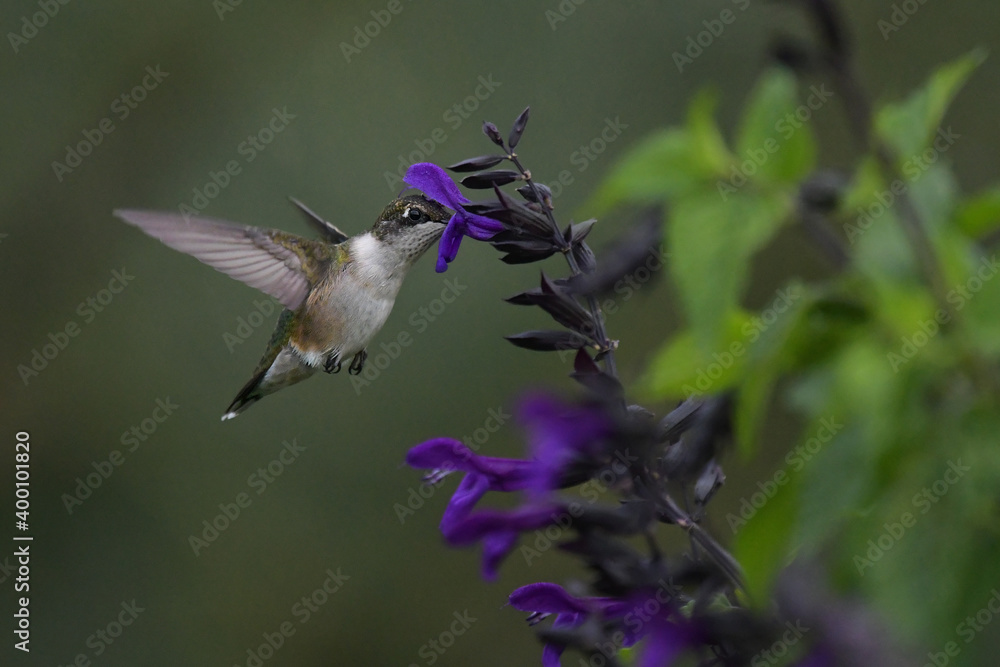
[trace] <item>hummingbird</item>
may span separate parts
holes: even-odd
[[[142,210],[116,210],[113,214],[169,246],[277,299],[284,306],[269,342],[252,378],[242,387],[221,418],[232,419],[265,396],[308,378],[321,369],[328,373],[339,373],[343,362],[350,358],[349,374],[361,374],[367,356],[366,347],[386,322],[407,271],[443,233],[451,215],[442,205],[421,195],[411,195],[398,198],[386,206],[370,231],[351,237],[294,198],[290,198],[320,235],[318,240],[309,239],[279,230],[242,225],[221,220]]]

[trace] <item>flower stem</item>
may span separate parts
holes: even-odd
[[[554,238],[557,240],[574,277],[584,275],[572,252],[572,248],[563,235],[554,217],[551,207],[543,203],[544,199],[534,182],[529,171],[523,167],[516,153],[510,152],[507,157],[519,171],[523,179],[531,189],[535,199],[540,205],[552,228]],[[587,306],[591,313],[595,326],[595,335],[602,347],[601,352],[607,373],[617,379],[618,375],[614,354],[615,344],[609,340],[606,330],[604,316],[596,297],[591,294],[586,297]]]
[[[661,502],[661,517],[685,530],[694,541],[698,542],[720,567],[735,588],[746,591],[743,581],[742,569],[736,559],[723,548],[712,536],[681,509],[669,494],[663,493],[660,498]]]

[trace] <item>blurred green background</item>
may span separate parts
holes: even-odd
[[[234,159],[241,169],[203,208],[211,216],[309,234],[285,196],[296,196],[352,234],[366,229],[398,190],[398,164],[417,158],[446,164],[490,150],[479,124],[491,119],[504,130],[526,104],[533,114],[519,153],[537,178],[549,183],[564,169],[573,178],[556,199],[557,214],[569,219],[622,152],[654,129],[680,121],[693,93],[710,84],[720,92],[722,126],[731,127],[777,32],[808,35],[800,16],[783,2],[515,2],[233,3],[69,2],[34,32],[23,23],[42,10],[38,2],[16,0],[0,8],[7,43],[0,59],[3,129],[0,247],[4,361],[2,433],[11,462],[15,432],[28,431],[32,440],[31,655],[5,648],[16,664],[69,665],[81,654],[95,665],[240,665],[287,621],[295,631],[264,664],[493,665],[538,664],[540,649],[519,613],[502,607],[509,591],[527,582],[570,578],[569,561],[551,552],[529,565],[515,553],[497,584],[482,584],[475,555],[444,548],[436,526],[453,484],[447,484],[402,522],[395,506],[412,502],[420,474],[400,466],[407,447],[435,435],[471,436],[527,387],[567,388],[568,360],[515,349],[500,335],[547,325],[541,313],[504,304],[499,299],[536,283],[540,266],[506,267],[488,245],[469,242],[444,276],[425,258],[413,271],[375,348],[408,331],[414,340],[367,386],[353,386],[346,374],[319,377],[264,400],[233,422],[218,417],[257,363],[275,320],[273,312],[245,338],[240,322],[256,323],[260,295],[110,217],[115,207],[179,210]],[[886,39],[877,24],[893,12],[892,2],[843,2],[856,33],[860,69],[876,99],[897,98],[922,82],[932,67],[977,45],[995,46],[1000,18],[987,0],[928,2]],[[968,192],[995,181],[1000,157],[996,117],[1000,65],[994,57],[981,67],[947,119],[963,138],[948,154]],[[637,378],[657,344],[677,327],[674,296],[667,280],[646,286],[609,318],[611,335],[623,339],[618,362],[626,380]],[[712,510],[720,518],[780,466],[795,425],[779,416],[768,425],[767,450],[755,461],[729,460],[728,482]],[[758,261],[748,304],[757,306],[791,275],[816,276],[824,265],[799,233],[789,233]],[[847,165],[856,154],[841,113],[831,105],[814,118],[824,166]],[[726,8],[738,18],[680,73],[673,57]],[[243,492],[252,502],[197,556],[189,541]],[[80,331],[27,383],[18,370],[72,322]],[[117,449],[124,460],[70,513],[65,499]],[[481,447],[488,454],[515,456],[523,449],[516,425],[510,420]],[[297,604],[323,585],[329,569],[350,578],[306,619]],[[263,487],[250,476],[270,465],[292,439],[305,450]],[[240,146],[269,123],[276,108],[292,119],[261,151]],[[597,249],[633,223],[626,215],[602,220],[591,237]],[[99,637],[132,600],[142,613],[110,643]],[[70,172],[52,166],[89,135],[101,140]],[[5,637],[12,630],[13,580],[7,565],[0,571]],[[592,159],[578,152],[617,119],[623,131]],[[135,277],[97,311],[86,299],[100,299],[115,270]],[[5,509],[14,507],[12,465],[0,477]],[[345,55],[361,29],[380,18],[377,34]],[[150,90],[131,109],[119,98],[144,82]],[[435,301],[446,288],[460,295],[440,312]],[[178,406],[158,424],[157,400]],[[137,445],[126,433],[145,424],[147,434]],[[565,271],[560,259],[541,265],[555,276]]]

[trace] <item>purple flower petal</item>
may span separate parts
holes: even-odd
[[[475,505],[489,489],[489,483],[487,477],[474,473],[469,473],[463,479],[454,493],[443,514],[440,524],[441,533],[446,536],[464,521]]]
[[[447,269],[447,264],[454,260],[457,255],[462,239],[462,230],[459,224],[461,217],[456,213],[449,222],[445,230],[439,243],[439,255],[436,270],[439,274],[443,272]]]
[[[528,398],[522,402],[519,408],[519,418],[527,428],[533,456],[539,463],[529,487],[536,494],[542,494],[559,487],[562,476],[572,464],[594,460],[600,455],[600,443],[612,431],[607,417],[593,409],[564,403],[547,395],[540,394]]]
[[[544,646],[542,656],[542,663],[543,667],[561,667],[561,656],[565,649],[564,647],[556,644],[546,643]]]
[[[452,527],[445,536],[449,543],[458,546],[475,543],[489,535],[500,532],[506,533],[512,531],[519,533],[538,529],[553,524],[563,511],[560,505],[544,505],[540,506],[527,506],[510,511],[494,510],[484,510],[470,514]]]
[[[635,667],[662,667],[669,666],[690,644],[690,638],[682,627],[657,616],[653,621],[641,655]]]
[[[485,241],[490,239],[497,233],[503,230],[503,224],[496,220],[482,216],[466,212],[460,214],[466,227],[465,234],[470,237],[480,241]]]
[[[470,201],[461,194],[458,187],[441,167],[430,163],[415,163],[409,167],[403,179],[407,184],[421,191],[431,198],[455,211],[462,210],[460,206]]]
[[[516,545],[520,533],[513,531],[507,532],[496,532],[483,538],[483,553],[482,574],[484,579],[488,581],[495,581],[497,577],[499,566]]]
[[[499,566],[515,547],[522,532],[538,529],[552,524],[562,511],[559,506],[524,507],[511,511],[487,510],[464,514],[454,497],[441,523],[442,534],[447,542],[454,546],[465,546],[481,540],[483,544],[482,574],[487,581],[495,580]],[[466,479],[478,477],[477,473],[469,473]]]
[[[547,613],[589,613],[590,607],[582,600],[571,595],[561,586],[555,583],[542,582],[523,586],[512,592],[509,597],[509,603],[519,611]]]
[[[435,270],[439,273],[446,271],[447,265],[455,259],[463,236],[467,236],[482,241],[488,240],[504,228],[499,221],[465,211],[464,205],[470,201],[462,195],[460,190],[443,169],[431,163],[417,163],[410,166],[403,180],[409,185],[419,190],[432,199],[455,211],[447,226],[439,244],[439,252]]]
[[[499,491],[511,491],[525,489],[535,463],[524,460],[479,456],[460,441],[450,438],[437,438],[425,442],[412,448],[407,454],[406,461],[411,467],[429,469],[453,469],[479,474],[489,480],[489,489]]]
[[[546,643],[543,649],[542,660],[543,667],[561,667],[561,663],[560,658],[565,649],[563,646],[551,643]],[[557,616],[552,625],[552,629],[574,628],[585,620],[585,615],[581,613],[564,613]]]

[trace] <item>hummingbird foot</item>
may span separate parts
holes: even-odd
[[[324,364],[324,371],[329,374],[338,373],[341,371],[342,363],[339,354],[334,354],[329,356],[328,356]]]
[[[355,355],[349,368],[349,373],[353,375],[360,375],[363,369],[367,356],[367,352],[363,349]]]

